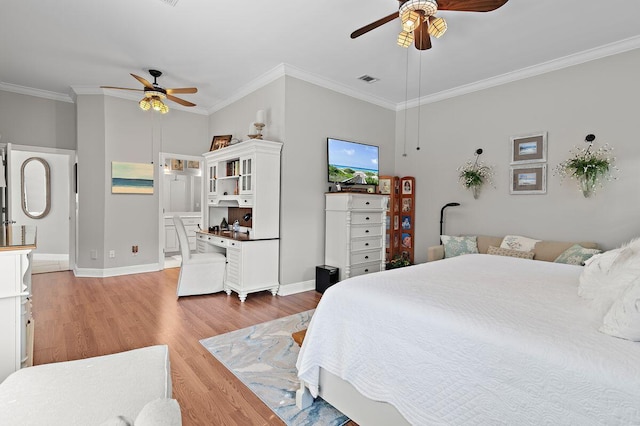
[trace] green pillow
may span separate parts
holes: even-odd
[[[445,259],[465,254],[474,254],[478,253],[477,240],[477,236],[466,236],[458,237],[442,235],[441,238],[444,248]]]
[[[601,250],[595,249],[591,249],[585,248],[578,244],[575,244],[561,254],[553,261],[556,263],[560,263],[583,266],[585,261],[592,257],[593,255],[601,253]]]

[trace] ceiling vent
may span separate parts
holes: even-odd
[[[179,0],[159,0],[162,1],[164,3],[174,7],[176,6]]]
[[[371,76],[369,75],[363,75],[357,78],[367,83],[373,83],[379,81],[379,79]]]

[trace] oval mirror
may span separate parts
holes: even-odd
[[[36,157],[31,157],[23,162],[21,169],[21,187],[22,209],[25,215],[31,218],[36,219],[44,218],[49,213],[51,201],[50,190],[50,167],[46,160]]]

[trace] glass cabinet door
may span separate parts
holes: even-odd
[[[253,157],[242,157],[240,160],[241,168],[240,172],[241,176],[241,184],[240,193],[243,194],[251,193],[253,188],[252,174],[253,174]]]
[[[209,184],[208,191],[209,195],[217,195],[217,165],[209,165],[208,170]]]

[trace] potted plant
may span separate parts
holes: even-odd
[[[492,184],[492,177],[494,173],[492,167],[478,161],[483,151],[482,149],[477,149],[475,153],[476,157],[475,162],[468,161],[457,169],[459,173],[459,180],[464,188],[471,190],[474,198],[474,199],[478,199],[481,187],[486,183]]]
[[[555,173],[563,179],[567,177],[572,179],[576,179],[579,188],[582,192],[584,197],[591,197],[595,192],[597,186],[602,186],[605,179],[609,181],[617,178],[611,174],[619,169],[614,165],[615,158],[612,154],[613,148],[606,144],[595,150],[592,149],[595,136],[591,134],[584,139],[589,144],[587,148],[581,148],[575,147],[570,152],[572,156],[556,166]]]
[[[391,261],[386,264],[386,268],[387,270],[392,269],[399,268],[411,265],[411,263],[409,257],[407,252],[404,253],[400,255],[396,255]]]

